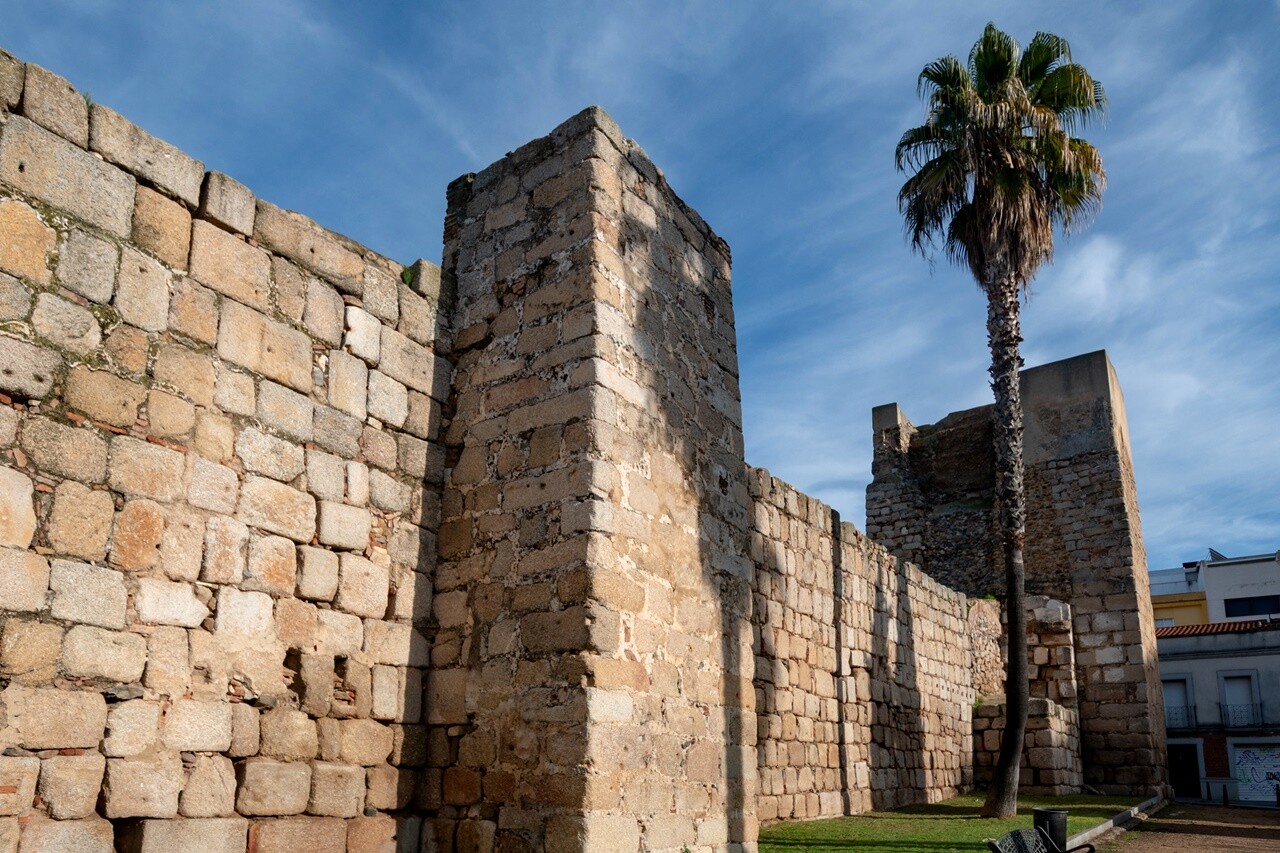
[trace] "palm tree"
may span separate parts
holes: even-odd
[[[918,90],[928,107],[925,123],[904,133],[896,148],[897,169],[914,172],[900,189],[898,200],[910,246],[927,257],[938,244],[951,261],[968,267],[988,300],[987,331],[992,360],[989,372],[995,400],[994,435],[999,533],[1006,577],[1006,604],[1009,632],[1006,693],[1007,719],[994,776],[982,813],[988,817],[1010,817],[1016,813],[1019,768],[1028,713],[1028,684],[1023,552],[1025,521],[1022,445],[1023,421],[1019,387],[1020,301],[1041,264],[1053,259],[1055,226],[1067,232],[1093,216],[1100,206],[1105,176],[1097,149],[1071,134],[1105,110],[1105,93],[1082,66],[1073,63],[1066,39],[1038,32],[1024,51],[1015,40],[989,23],[964,64],[952,55],[930,62],[919,75]]]

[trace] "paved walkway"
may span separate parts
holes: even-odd
[[[1244,853],[1248,851],[1280,851],[1280,810],[1264,810],[1229,808],[1215,806],[1172,803],[1152,817],[1099,847],[1099,853],[1165,853],[1170,850],[1185,853]]]

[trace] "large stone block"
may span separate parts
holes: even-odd
[[[29,477],[18,471],[5,467],[0,467],[0,546],[9,548],[26,549],[31,543],[36,527],[36,518],[33,501],[34,485]],[[7,585],[5,578],[19,567],[12,557],[8,557],[4,563],[0,563],[0,585]],[[0,599],[0,607],[7,609],[37,609],[19,603],[32,600],[29,596],[17,599],[12,607],[6,599]],[[21,575],[13,574],[14,591],[22,588]]]
[[[63,642],[60,667],[67,676],[79,678],[98,678],[127,684],[141,681],[146,661],[146,640],[142,635],[120,631],[111,631],[87,625],[75,625],[67,633]]]
[[[321,500],[319,507],[319,540],[322,544],[362,552],[367,548],[372,521],[370,512],[365,508]]]
[[[169,506],[166,515],[166,523],[161,539],[160,564],[165,574],[172,580],[194,582],[199,578],[202,562],[206,520],[205,515],[180,504]]]
[[[348,719],[341,721],[341,740],[339,760],[347,763],[365,766],[372,766],[384,763],[390,754],[393,746],[393,733],[390,727],[374,720],[366,719]]]
[[[53,593],[50,611],[53,618],[112,629],[124,629],[127,596],[122,573],[113,570],[65,560],[54,560],[48,580]]]
[[[6,273],[0,273],[0,320],[13,320],[26,318],[31,309],[32,301],[32,295],[28,287]]]
[[[349,821],[347,829],[347,853],[391,853],[398,850],[396,838],[397,826],[395,818],[387,815],[357,817]],[[465,838],[461,840],[460,849],[471,850],[495,849],[492,844],[472,844]]]
[[[20,709],[9,708],[10,721],[16,717],[23,747],[30,750],[56,749],[96,748],[102,739],[106,723],[107,710],[105,701],[99,693],[81,691],[49,689],[36,689],[27,696]]]
[[[205,176],[198,212],[201,217],[244,235],[249,236],[253,235],[253,226],[255,215],[255,199],[250,190],[242,184],[227,175],[217,172],[208,172]]]
[[[159,741],[160,731],[161,707],[158,701],[135,699],[112,705],[106,717],[106,736],[102,743],[103,752],[109,757],[132,757],[148,751]]]
[[[40,771],[40,758],[24,756],[0,756],[0,816],[25,815],[32,807]],[[363,776],[363,770],[355,769]]]
[[[110,822],[98,817],[92,817],[80,820],[59,820],[47,818],[37,814],[23,827],[20,853],[114,853],[115,848],[113,827]]]
[[[313,435],[313,405],[306,396],[290,390],[274,383],[265,381],[261,383],[257,406],[257,416],[266,424],[299,441],[309,441]]]
[[[191,469],[187,495],[188,502],[199,508],[222,514],[229,514],[234,512],[239,490],[239,478],[233,469],[195,456],[191,461]]]
[[[333,346],[341,345],[343,339],[345,308],[340,294],[330,286],[316,279],[310,279],[307,284],[303,318],[304,326],[311,335]]]
[[[260,715],[256,708],[242,703],[233,703],[232,708],[232,745],[227,754],[237,758],[255,755],[259,752],[260,738]]]
[[[111,442],[110,483],[113,488],[128,495],[143,497],[165,502],[175,501],[183,494],[183,478],[185,467],[184,453],[126,436],[116,436]]]
[[[154,566],[159,556],[165,525],[164,512],[158,504],[149,500],[139,499],[130,501],[122,508],[115,521],[115,527],[111,545],[111,561],[113,566],[130,571],[145,569]]]
[[[62,355],[10,337],[0,335],[0,390],[21,398],[42,399],[48,394],[63,362]]]
[[[446,363],[439,359],[433,352],[393,329],[383,326],[381,332],[380,358],[378,365],[379,370],[408,387],[442,401],[446,398],[448,391],[447,385],[450,377],[450,371]]]
[[[212,358],[206,353],[194,351],[176,343],[165,343],[160,346],[155,358],[153,373],[156,382],[172,387],[198,405],[209,407],[214,404],[216,373]]]
[[[247,568],[241,587],[245,590],[261,591],[276,596],[288,596],[294,593],[296,573],[296,546],[286,538],[274,536],[251,538]]]
[[[55,678],[64,630],[61,626],[13,617],[9,617],[5,622],[0,634],[0,674],[19,684],[39,685],[51,682]]]
[[[218,339],[218,354],[225,359],[304,393],[309,392],[312,384],[311,365],[311,342],[308,336],[236,302],[226,302],[223,306]]]
[[[177,697],[186,694],[190,687],[190,673],[189,644],[186,630],[173,626],[160,626],[153,629],[148,639],[148,658],[144,676],[144,686],[162,696]]]
[[[328,385],[328,400],[330,405],[362,421],[367,416],[368,369],[364,362],[358,358],[340,350],[332,350],[329,354]]]
[[[395,767],[388,764],[384,764],[367,768],[366,781],[366,803],[369,807],[387,811],[399,810],[405,808],[412,798],[416,774],[412,770]]]
[[[187,818],[204,818],[219,817],[234,814],[236,784],[234,768],[230,759],[220,755],[198,755],[190,769],[179,802],[180,813]]]
[[[299,565],[297,580],[297,594],[302,597],[314,600],[331,601],[337,591],[339,575],[339,556],[333,552],[325,549],[303,546],[298,549]]]
[[[378,319],[371,314],[356,306],[347,306],[345,310],[345,323],[344,346],[349,352],[375,366],[379,362],[382,325]]]
[[[260,474],[286,483],[290,482],[304,470],[304,458],[303,449],[294,443],[285,441],[252,428],[242,430],[236,441],[236,451],[247,471]]]
[[[105,555],[114,515],[114,503],[109,492],[89,489],[78,483],[69,480],[59,484],[55,491],[54,508],[49,521],[48,536],[50,546],[59,554],[90,560],[101,560]]]
[[[37,296],[32,316],[32,324],[37,334],[51,342],[55,346],[79,355],[85,355],[97,349],[101,342],[101,328],[92,312],[76,304],[48,293],[41,293]]]
[[[83,365],[78,365],[69,372],[66,393],[66,401],[70,406],[83,412],[93,419],[124,428],[132,427],[138,419],[138,410],[146,396],[146,390],[144,386],[106,371],[93,370]]]
[[[236,807],[238,812],[245,815],[292,815],[302,813],[306,808],[310,793],[311,769],[309,764],[301,762],[283,762],[255,756],[242,761],[237,768],[238,789]]]
[[[347,853],[347,834],[346,821],[340,818],[318,817],[298,817],[255,821],[253,829],[257,853],[297,853],[304,850],[310,853]]]
[[[206,701],[179,699],[172,704],[165,715],[163,738],[165,746],[176,751],[199,752],[221,752],[230,748],[231,740],[232,713],[230,704],[222,701]]]
[[[86,483],[101,483],[107,476],[107,443],[92,429],[71,427],[44,417],[28,417],[22,433],[21,446],[41,471]],[[4,338],[0,336],[0,365],[5,364]],[[16,352],[15,356],[30,355]]]
[[[269,254],[216,226],[196,219],[192,226],[192,240],[190,260],[192,276],[205,285],[263,313],[270,312],[270,285],[271,263]]]
[[[361,556],[344,552],[340,557],[339,584],[334,606],[354,615],[379,619],[385,615],[389,597],[389,570]]]
[[[229,587],[223,587],[217,593],[216,632],[249,636],[266,636],[272,631],[272,599],[267,594],[259,592],[245,592]]]
[[[33,63],[27,63],[23,99],[23,112],[27,117],[79,147],[87,149],[89,137],[89,112],[86,100],[66,79]]]
[[[298,543],[309,543],[316,531],[316,510],[315,501],[310,495],[269,479],[256,476],[247,476],[242,486],[237,517],[246,524],[288,537]]]
[[[56,232],[43,221],[34,209],[15,199],[1,199],[0,204],[0,229],[6,236],[6,240],[0,243],[0,270],[42,284],[48,284],[50,280],[48,259],[56,244]]]
[[[239,584],[245,571],[250,533],[246,525],[234,519],[214,516],[207,522],[203,563],[200,578],[207,582],[225,584]]]
[[[50,816],[60,820],[84,819],[93,816],[105,769],[106,759],[100,753],[91,752],[81,755],[57,755],[42,760],[38,788],[41,799],[48,807]]]
[[[153,389],[148,396],[148,411],[149,431],[154,435],[175,438],[183,438],[195,427],[195,410],[192,404],[181,398],[163,391]]]
[[[183,205],[143,185],[138,185],[136,193],[133,221],[133,240],[138,246],[155,254],[159,259],[175,269],[187,270],[191,236],[191,214]],[[170,323],[175,328],[180,328],[179,324]],[[200,337],[207,342],[212,342],[209,338]]]
[[[207,607],[196,595],[194,587],[188,583],[176,583],[154,578],[141,578],[138,582],[138,590],[134,600],[139,621],[147,624],[180,626],[190,628],[198,627],[210,613]]]
[[[130,234],[136,182],[133,177],[22,117],[11,116],[0,139],[0,179],[118,237],[127,238]]]
[[[315,721],[305,713],[286,706],[280,706],[260,715],[261,742],[260,753],[265,756],[287,761],[309,761],[318,754],[318,741]]]
[[[160,752],[142,757],[108,759],[102,795],[104,815],[109,818],[141,817],[172,818],[177,816],[179,797],[183,782],[183,769],[181,759],[177,753]]]
[[[174,146],[147,133],[114,111],[99,104],[93,104],[90,113],[89,147],[106,158],[193,207],[199,202],[200,188],[204,172],[203,164],[195,160]]]
[[[57,271],[60,284],[94,302],[105,304],[110,301],[114,291],[119,252],[116,245],[75,228],[69,233],[60,250]]]
[[[365,783],[365,773],[362,767],[339,763],[312,761],[311,789],[306,812],[316,815],[350,818],[358,816],[364,807]]]
[[[305,216],[259,200],[254,225],[254,237],[261,244],[312,270],[332,282],[345,292],[359,295],[362,289],[364,260],[348,247],[345,239],[322,228]]]
[[[113,303],[126,323],[150,332],[162,332],[168,326],[171,273],[158,261],[126,245],[122,251],[120,266]]]
[[[125,827],[121,834],[120,853],[197,853],[243,853],[247,848],[248,820],[240,817],[213,817],[196,819],[143,820]]]

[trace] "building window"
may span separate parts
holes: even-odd
[[[1175,619],[1172,617],[1165,618],[1155,618],[1155,627],[1159,628],[1164,627],[1171,627],[1175,626]]]
[[[1240,727],[1255,726],[1261,724],[1261,708],[1257,686],[1257,674],[1253,671],[1228,671],[1219,673],[1221,723],[1227,727]]]
[[[1265,616],[1280,613],[1280,595],[1265,595],[1228,599],[1224,599],[1225,617],[1230,618]]]
[[[1190,676],[1173,676],[1162,678],[1162,684],[1164,700],[1166,727],[1170,729],[1187,729],[1196,727],[1196,716]]]

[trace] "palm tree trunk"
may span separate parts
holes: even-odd
[[[995,400],[994,433],[997,502],[999,507],[999,533],[1005,567],[1008,638],[1006,682],[1006,717],[997,764],[982,812],[983,817],[1009,818],[1016,814],[1020,764],[1028,716],[1029,694],[1023,556],[1025,529],[1024,471],[1022,454],[1023,415],[1020,397],[1019,372],[1023,364],[1020,352],[1019,286],[1013,275],[1007,273],[994,277],[985,289],[988,297],[988,340],[992,358],[990,373]]]

